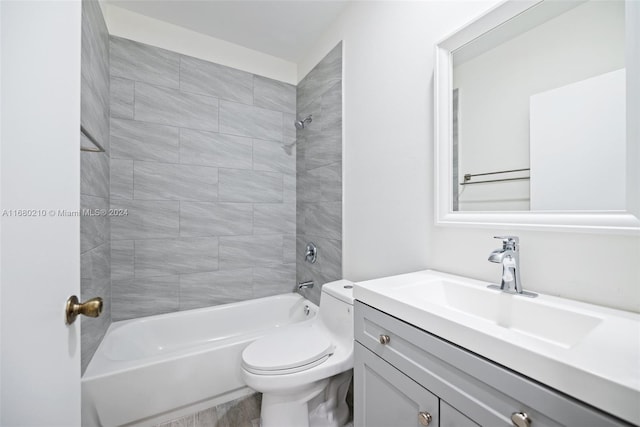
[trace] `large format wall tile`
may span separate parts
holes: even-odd
[[[81,123],[85,130],[95,138],[103,147],[109,153],[109,104],[104,100],[99,92],[104,90],[108,91],[109,87],[108,82],[104,87],[104,89],[96,88],[90,83],[88,83],[88,76],[82,75],[81,78]],[[92,147],[92,142],[87,146]]]
[[[341,162],[337,162],[326,166],[324,166],[309,170],[305,173],[301,175],[299,185],[307,190],[300,194],[298,201],[303,202],[338,201],[342,201],[342,173]]]
[[[209,167],[182,165],[152,162],[134,162],[134,200],[183,200],[212,201],[217,200],[218,169]]]
[[[120,240],[111,242],[111,276],[112,280],[133,279],[134,275],[134,240]]]
[[[109,112],[109,59],[108,55],[109,47],[108,35],[102,14],[98,5],[85,0],[82,6],[82,24],[81,63],[81,123],[104,147],[108,152],[109,126],[108,122]]]
[[[138,160],[160,161],[164,162],[175,163],[179,162],[179,132],[178,128],[129,120],[111,119],[111,157]]]
[[[111,75],[137,81],[174,88],[179,88],[179,67],[180,55],[176,53],[126,39],[115,37],[111,37],[111,48],[110,53],[111,71]]]
[[[335,135],[336,134],[340,135],[342,130],[342,82],[339,81],[332,85],[322,96],[321,101],[322,127],[324,131]]]
[[[170,238],[179,236],[179,202],[175,201],[158,201],[114,200],[111,204],[112,209],[123,209],[127,211],[127,215],[112,217],[111,232],[111,236],[112,240],[123,240],[153,238]]]
[[[108,216],[100,214],[101,211],[106,211],[109,207],[109,200],[105,198],[97,197],[81,194],[80,201],[81,212],[90,211],[96,214],[91,215],[87,214],[80,215],[81,247],[81,254],[109,241],[110,225]]]
[[[296,228],[295,217],[295,205],[279,203],[275,204],[267,203],[256,203],[254,206],[254,232],[257,234],[293,234]]]
[[[312,280],[317,285],[313,288],[302,293],[313,301],[319,301],[321,289],[319,285],[342,278],[342,265],[341,261],[342,253],[342,244],[341,240],[327,239],[317,236],[311,237],[300,235],[298,237],[298,246],[304,248],[309,241],[313,242],[318,249],[318,257],[315,264],[310,264],[304,261],[304,251],[299,252],[297,258],[297,273],[298,281],[303,281]]]
[[[296,263],[296,238],[295,234],[291,235],[287,235],[283,236],[283,263]]]
[[[297,131],[297,179],[296,183],[297,223],[296,251],[297,281],[313,280],[316,286],[301,293],[316,303],[320,300],[321,284],[342,278],[342,252],[341,248],[342,232],[342,82],[341,74],[342,62],[341,44],[339,44],[299,83],[297,90],[298,117],[302,118],[312,114],[314,120],[303,129]],[[307,263],[303,257],[307,242],[314,242],[318,250],[318,261],[314,264]]]
[[[295,147],[288,148],[280,142],[268,141],[253,139],[253,169],[263,171],[275,171],[293,175],[295,173],[296,161],[296,154]]]
[[[228,270],[224,270],[213,272],[181,275],[180,280],[180,309],[182,310],[198,308],[247,300],[253,298],[253,292],[252,283],[253,277],[251,268],[243,268],[245,269]]]
[[[117,159],[111,159],[111,170],[110,195],[111,199],[133,199],[133,160]]]
[[[123,319],[220,304],[291,291],[295,280],[296,133],[294,128],[296,98],[295,87],[238,70],[123,39],[114,38],[111,47],[118,59],[111,71],[111,176],[110,195],[112,209],[127,209],[128,215],[112,217],[111,243],[114,319]],[[134,308],[137,301],[145,301],[139,311]],[[262,278],[263,286],[256,286],[258,278]],[[158,300],[157,308],[147,302]]]
[[[304,227],[304,235],[313,236],[320,236],[335,239],[341,239],[342,206],[342,202],[318,202],[316,203],[302,203],[302,211],[297,213],[303,215]]]
[[[297,188],[296,179],[296,175],[284,175],[283,180],[283,203],[291,203],[295,204],[297,195],[296,194]]]
[[[108,242],[82,254],[81,259],[81,288],[80,299],[83,301],[96,297],[101,297],[103,300],[103,311],[100,317],[93,319],[81,317],[81,345],[82,347],[81,358],[83,369],[85,369],[99,345],[103,337],[111,322],[111,306],[110,251]]]
[[[253,297],[257,298],[291,292],[295,289],[295,283],[291,283],[291,277],[295,277],[296,269],[295,263],[289,263],[276,266],[264,267],[255,267],[253,270]]]
[[[283,141],[283,113],[243,104],[226,101],[220,101],[220,132],[235,135],[278,141]]]
[[[282,257],[283,239],[281,235],[260,236],[255,235],[251,236],[225,237],[220,237],[219,248],[220,263],[219,264],[221,270],[235,269],[240,268],[264,265],[275,265],[282,264]]]
[[[180,162],[184,164],[190,164],[212,166],[224,168],[247,169],[251,169],[252,163],[252,142],[250,138],[236,136],[210,132],[199,131],[187,129],[180,130]]]
[[[289,113],[296,113],[296,89],[293,85],[260,76],[255,76],[254,83],[254,105],[262,108]]]
[[[193,92],[213,96],[218,98],[247,104],[251,104],[253,100],[253,75],[246,72],[221,65],[190,57],[182,56],[180,68],[180,90],[188,92]]]
[[[229,169],[219,169],[219,201],[242,202],[278,202],[282,201],[283,195],[283,176],[279,173],[263,172]]]
[[[195,202],[181,202],[180,207],[180,236],[218,236],[241,235],[249,235],[253,233],[253,209],[251,204],[247,203],[217,203]]]
[[[80,190],[81,194],[90,195],[105,198],[109,198],[109,157],[107,153],[81,152],[81,185]],[[92,147],[92,143],[81,133],[82,146]]]
[[[135,241],[135,256],[134,265],[135,277],[147,277],[213,271],[218,270],[218,239],[214,237],[208,238],[155,239],[141,240]]]
[[[297,106],[298,111],[304,111],[310,103],[319,98],[334,84],[342,79],[342,43],[340,43],[335,47],[320,61],[299,84],[297,90],[298,97]]]
[[[82,4],[81,83],[81,123],[107,150],[103,153],[81,152],[80,177],[81,208],[96,209],[109,209],[110,172],[109,167],[110,136],[109,127],[110,93],[109,64],[109,37],[100,6],[97,2],[85,0]],[[111,323],[110,232],[108,216],[97,216],[81,215],[80,221],[81,243],[81,272],[80,299],[84,300],[98,296],[103,298],[103,313],[98,319],[79,318],[81,325],[81,370],[83,374]],[[82,134],[80,145],[90,147],[94,145]]]
[[[134,119],[139,121],[156,123],[194,129],[218,131],[218,99],[213,97],[200,95],[167,88],[140,83],[136,83],[135,90]]]
[[[304,153],[302,157],[304,162],[304,168],[308,170],[322,166],[341,162],[342,152],[342,139],[341,135],[331,135],[330,133],[322,131],[312,138],[305,148]]]
[[[134,81],[116,77],[111,77],[110,90],[111,103],[110,104],[110,116],[112,117],[128,119],[133,119],[134,113]]]
[[[179,276],[163,276],[159,277],[140,278],[125,280],[112,280],[112,317],[114,321],[123,320],[178,311],[179,307]]]

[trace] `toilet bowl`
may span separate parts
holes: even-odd
[[[341,280],[325,284],[322,289],[319,312],[315,320],[309,323],[288,326],[279,331],[256,340],[242,352],[242,377],[248,386],[262,393],[261,427],[309,427],[324,426],[340,427],[346,422],[344,400],[331,395],[322,400],[322,393],[339,393],[338,390],[346,390],[351,374],[339,375],[353,368],[353,307],[352,282]],[[309,403],[312,399],[316,404],[318,400],[324,401],[314,409],[310,422]]]

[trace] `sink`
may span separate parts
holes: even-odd
[[[454,310],[463,315],[475,317],[504,328],[564,347],[571,347],[582,339],[602,322],[602,318],[594,315],[582,313],[568,306],[554,305],[543,299],[534,299],[510,294],[494,289],[489,289],[481,284],[471,284],[460,281],[441,279],[431,280],[427,279],[395,287],[389,291],[389,295],[400,300],[413,301],[426,307],[439,306],[444,309]]]
[[[355,299],[550,387],[639,426],[640,424],[640,314],[622,311],[543,294],[531,298],[487,288],[490,283],[430,270],[416,272],[355,283],[354,292]]]

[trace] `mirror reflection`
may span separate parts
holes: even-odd
[[[625,209],[625,114],[625,49],[624,0],[582,1],[542,2],[453,52],[453,166],[453,211],[604,211]]]

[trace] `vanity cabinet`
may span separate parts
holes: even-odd
[[[374,427],[435,426],[458,427],[484,426],[489,427],[531,425],[535,427],[556,426],[626,426],[630,425],[604,413],[438,337],[357,301],[354,314],[355,326],[354,406],[355,410],[354,423],[356,427]]]

